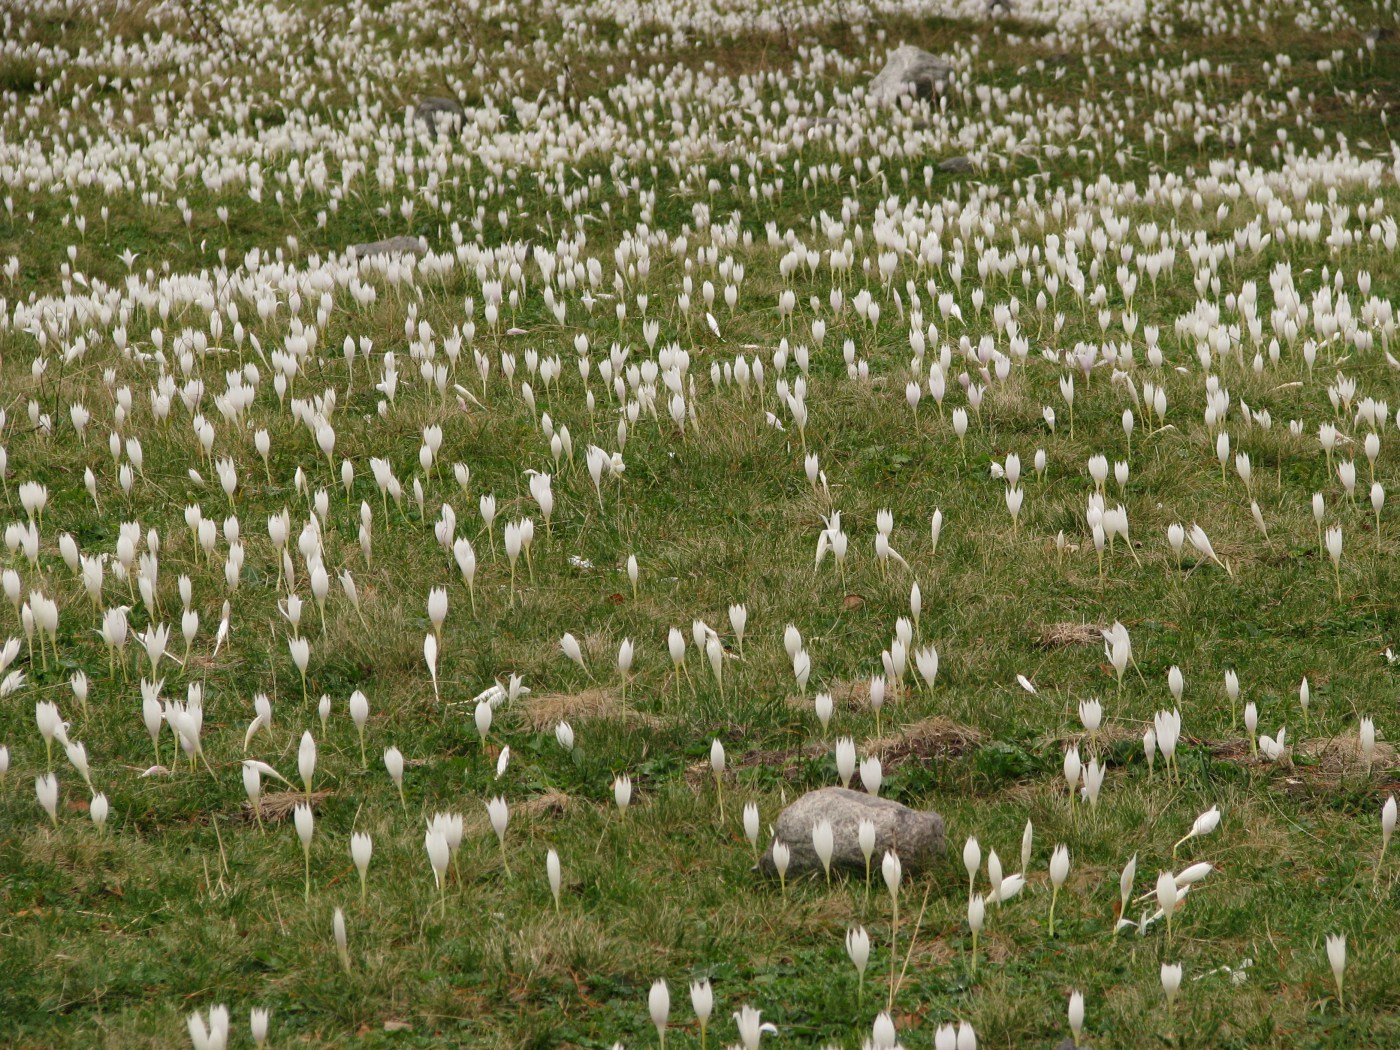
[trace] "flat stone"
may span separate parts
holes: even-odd
[[[426,255],[427,247],[424,238],[401,235],[382,240],[349,246],[349,252],[357,258],[362,259],[374,256],[410,254],[419,257]]]
[[[940,95],[953,76],[953,68],[950,63],[922,49],[905,44],[891,53],[883,69],[871,82],[869,96],[881,102],[890,103],[907,94],[921,99],[932,99]]]
[[[878,872],[885,851],[894,850],[907,873],[928,867],[945,850],[944,821],[938,813],[916,811],[897,802],[841,787],[829,787],[806,793],[783,810],[775,824],[775,839],[787,845],[790,851],[789,878],[824,871],[812,843],[812,828],[824,819],[831,822],[834,841],[832,867],[863,874],[866,862],[857,838],[861,820],[870,820],[877,830],[871,870]],[[765,876],[776,877],[771,844],[758,863]]]
[[[938,164],[939,170],[949,173],[962,174],[971,172],[974,168],[970,158],[963,156],[957,156],[946,159]]]
[[[414,106],[414,114],[416,119],[436,130],[459,130],[464,121],[465,110],[455,99],[438,96],[428,96],[419,100]]]

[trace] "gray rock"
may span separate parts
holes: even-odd
[[[953,76],[953,67],[941,58],[906,43],[891,53],[883,69],[871,82],[869,96],[881,102],[892,102],[907,93],[917,98],[932,99],[940,95]]]
[[[858,841],[859,823],[867,818],[875,825],[876,837],[872,866],[876,872],[886,851],[892,849],[899,857],[906,873],[927,867],[945,850],[944,821],[938,813],[915,811],[895,801],[840,787],[830,787],[806,793],[782,811],[774,828],[776,839],[787,845],[790,851],[789,878],[823,871],[812,843],[812,828],[824,818],[832,823],[834,843],[832,866],[864,874],[865,860]],[[759,861],[759,870],[771,877],[776,877],[771,845]]]
[[[426,254],[427,248],[425,238],[401,235],[378,241],[352,245],[348,251],[358,259],[382,255],[409,254],[420,257]]]
[[[969,157],[963,156],[956,156],[940,162],[939,169],[944,172],[959,174],[967,173],[973,171],[973,165]]]
[[[428,96],[419,100],[414,107],[415,118],[437,131],[455,131],[460,129],[464,121],[465,112],[462,106],[454,99],[438,96]]]

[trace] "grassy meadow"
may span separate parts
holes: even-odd
[[[0,1044],[19,1048],[188,1047],[187,1015],[227,1003],[242,1048],[252,1007],[270,1010],[269,1047],[643,1047],[657,1044],[647,991],[669,983],[669,1047],[702,1045],[687,986],[708,977],[716,1000],[706,1045],[736,1045],[742,1004],[778,1027],[763,1046],[860,1046],[887,1008],[906,1047],[931,1047],[940,1024],[970,1023],[982,1048],[1055,1047],[1066,1037],[1069,993],[1085,994],[1084,1047],[1384,1047],[1400,1042],[1400,854],[1381,859],[1381,806],[1396,787],[1400,563],[1400,364],[1393,359],[1397,158],[1389,127],[1400,60],[1394,4],[1111,5],[1092,15],[1048,1],[988,19],[979,4],[713,5],[682,29],[623,5],[98,0],[85,4],[0,4],[0,351],[6,580],[0,637],[18,639],[0,709]],[[836,738],[882,760],[882,796],[945,816],[948,856],[902,883],[897,932],[881,879],[761,879],[739,816],[754,802],[765,830],[800,793],[837,783]],[[952,58],[957,78],[940,102],[875,108],[861,90],[901,41]],[[990,910],[973,957],[962,846],[970,835],[1016,873],[1026,821],[1034,828],[1025,890]],[[1136,899],[1191,861],[1213,865],[1166,925],[1116,930],[1120,871],[1137,855]],[[142,717],[143,679],[166,704],[202,694],[201,756],[191,763],[168,719],[154,742]],[[1106,456],[1105,505],[1125,508],[1130,531],[1097,553],[1087,508],[1091,457]],[[440,896],[423,837],[434,813],[461,813],[464,831]],[[437,136],[404,114],[415,98],[445,93],[466,106],[463,130]],[[906,616],[914,639],[902,681],[875,712],[868,689]],[[349,244],[406,233],[427,239],[424,259],[346,261]],[[316,740],[309,855],[293,829],[303,732]],[[1062,770],[1070,746],[1108,770],[1096,803],[1073,799]],[[47,701],[87,750],[91,782],[35,726]],[[1181,712],[1175,774],[1142,747],[1156,711]],[[524,687],[479,734],[474,697],[515,674]],[[1286,745],[1277,761],[1253,753],[1244,704]],[[424,655],[432,588],[449,596],[432,673]],[[1116,674],[1101,633],[1117,621],[1131,634],[1133,664]],[[862,987],[844,945],[851,926],[868,929],[873,949]],[[834,510],[850,543],[842,566],[815,553]],[[1061,844],[1072,858],[1049,935],[1050,855]],[[277,769],[255,814],[241,772],[248,758]],[[722,682],[691,638],[698,619],[721,639]],[[1205,529],[1216,558],[1168,542],[1172,524]],[[525,518],[534,542],[511,569],[505,527]],[[374,840],[364,896],[349,847],[355,832]],[[1348,935],[1342,1002],[1323,941]],[[129,631],[119,651],[102,635],[104,614],[124,607]],[[791,624],[811,662],[804,687],[783,642]],[[1173,847],[1212,805],[1223,819],[1211,835]],[[477,564],[468,588],[449,537],[467,537]],[[51,821],[34,781],[52,770],[61,794]],[[895,559],[876,558],[877,516],[887,510]],[[289,579],[268,520],[287,511]],[[1185,981],[1169,1009],[1159,975],[1181,962]],[[915,671],[913,648],[939,653],[932,687]],[[1364,717],[1381,738],[1369,765],[1356,741]],[[487,816],[495,796],[510,806],[501,844]],[[1100,699],[1104,724],[1087,734],[1078,705]],[[551,475],[551,513],[532,494],[531,473]],[[382,760],[391,746],[405,759],[401,794]],[[1014,520],[1006,500],[1012,455],[1023,500]],[[545,874],[550,848],[563,870],[557,907]],[[369,700],[362,736],[347,707],[357,689]],[[589,475],[590,445],[624,466]],[[683,672],[667,652],[671,627],[686,638]],[[69,560],[101,564],[95,594]],[[153,665],[141,636],[172,630]],[[95,791],[110,803],[104,829],[90,819]],[[45,486],[42,512],[25,505],[25,484]],[[273,717],[248,735],[262,694]],[[51,638],[34,611],[57,605]],[[813,698],[835,700],[824,730]],[[288,641],[310,646],[303,675]]]

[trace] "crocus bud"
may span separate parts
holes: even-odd
[[[562,721],[555,726],[555,733],[556,739],[560,745],[565,751],[572,752],[575,741],[574,731],[568,722]]]
[[[869,935],[863,927],[852,927],[848,932],[846,938],[846,947],[848,955],[858,972],[859,977],[863,978],[869,960],[871,947]]]
[[[861,762],[860,770],[861,780],[868,793],[873,796],[878,796],[883,779],[882,768],[878,756],[871,755]]]
[[[897,899],[899,889],[902,878],[902,864],[898,855],[892,851],[886,851],[882,864],[882,875],[887,888],[892,898]]]
[[[982,855],[978,840],[974,837],[969,837],[965,843],[962,854],[963,862],[968,875],[969,883],[969,894],[971,895],[973,884],[977,873],[980,868]]]
[[[858,826],[858,843],[866,861],[867,873],[876,845],[876,828],[872,820],[862,819]]]
[[[709,979],[705,979],[698,982],[691,982],[690,991],[692,1005],[703,1031],[707,1026],[713,1010],[713,994]]]
[[[354,833],[351,840],[351,850],[352,860],[358,871],[362,886],[365,881],[373,850],[373,843],[370,835],[366,833]]]
[[[51,772],[40,776],[36,780],[36,793],[39,803],[56,827],[58,823],[57,816],[57,810],[59,795],[59,788],[57,776]]]
[[[397,788],[402,792],[404,768],[404,759],[398,748],[391,746],[385,750],[383,759],[386,770]]]
[[[1168,964],[1164,963],[1161,967],[1161,981],[1169,1010],[1173,1004],[1182,982],[1182,966],[1178,964]]]
[[[337,950],[343,968],[349,973],[350,963],[348,951],[348,940],[345,920],[343,910],[338,907],[334,910],[333,922],[333,932]]]
[[[743,812],[743,823],[745,834],[752,848],[756,849],[760,830],[760,813],[756,803],[750,802],[745,805]]]
[[[854,740],[848,736],[837,739],[835,750],[836,764],[839,778],[843,787],[848,787],[856,765],[856,752]]]
[[[1063,885],[1067,879],[1070,868],[1070,858],[1068,850],[1064,845],[1058,845],[1053,852],[1049,867],[1050,878],[1053,886],[1057,888]]]
[[[781,880],[784,880],[790,863],[791,855],[789,847],[780,840],[774,842],[772,849],[774,866]]]
[[[664,980],[656,980],[651,987],[648,1002],[652,1023],[656,1027],[661,1045],[665,1045],[665,1032],[669,1018],[670,1004],[669,990]]]
[[[823,819],[814,825],[811,832],[814,851],[822,865],[828,881],[830,880],[830,870],[831,862],[834,851],[834,833],[830,820]]]
[[[1329,963],[1337,990],[1339,1006],[1344,1003],[1343,986],[1344,973],[1346,962],[1346,934],[1328,935],[1326,939],[1326,950]]]
[[[722,742],[717,739],[713,739],[710,751],[710,763],[712,771],[716,777],[721,777],[725,771],[726,765],[726,755]]]
[[[90,816],[99,833],[103,831],[108,817],[109,809],[109,804],[105,794],[99,792],[92,797],[89,808]]]
[[[557,852],[552,848],[547,851],[546,866],[547,879],[555,905],[557,911],[560,906],[562,879],[562,873],[560,861]]]

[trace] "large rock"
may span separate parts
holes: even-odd
[[[919,812],[893,801],[841,787],[830,787],[807,793],[783,810],[774,826],[775,837],[790,849],[789,878],[824,870],[812,844],[812,828],[824,819],[831,822],[834,840],[832,866],[864,874],[865,860],[858,841],[859,823],[869,819],[877,831],[871,870],[878,872],[885,851],[893,849],[907,873],[929,866],[944,850],[944,821],[935,811]],[[758,862],[761,872],[776,877],[771,845]]]
[[[428,96],[419,100],[414,106],[414,117],[436,131],[458,131],[464,123],[465,112],[462,106],[455,99],[438,96]]]
[[[940,95],[953,76],[953,68],[947,61],[919,48],[906,44],[891,53],[883,69],[871,82],[869,96],[881,102],[895,102],[901,95],[909,94],[918,98],[931,99]]]
[[[352,245],[349,250],[352,255],[359,259],[382,255],[409,254],[420,257],[426,254],[427,248],[424,238],[401,235],[378,241]]]

